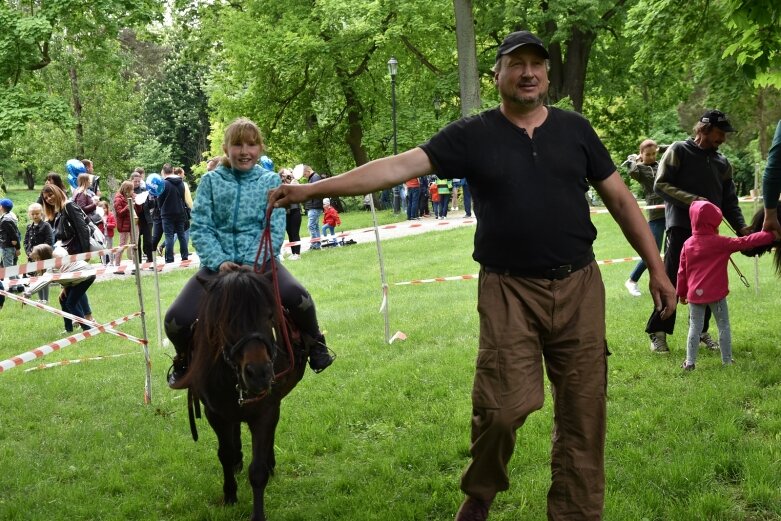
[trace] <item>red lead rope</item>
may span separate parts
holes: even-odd
[[[290,362],[288,367],[279,373],[275,374],[275,379],[280,378],[293,370],[295,366],[295,360],[283,309],[279,287],[276,264],[274,260],[274,255],[271,234],[270,220],[273,207],[269,205],[266,211],[266,226],[263,232],[254,263],[254,269],[255,273],[263,274],[265,271],[265,266],[267,259],[271,267],[271,276],[274,292],[278,322]],[[260,266],[258,262],[262,258]]]

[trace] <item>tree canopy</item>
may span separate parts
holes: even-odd
[[[4,2],[0,11],[0,81],[0,176],[27,174],[40,180],[48,170],[62,171],[66,159],[83,155],[94,160],[97,172],[124,178],[135,165],[154,172],[167,161],[201,173],[204,157],[219,153],[222,129],[237,116],[251,117],[262,127],[268,152],[278,167],[305,162],[322,172],[337,173],[392,152],[391,82],[386,63],[393,55],[400,65],[395,79],[399,151],[418,145],[444,125],[473,110],[497,105],[492,69],[496,50],[505,33],[529,28],[545,41],[551,54],[550,101],[582,112],[590,119],[619,164],[647,136],[664,143],[685,137],[703,109],[717,107],[729,114],[739,131],[723,149],[737,164],[746,165],[740,185],[750,189],[752,172],[766,154],[769,136],[781,114],[778,92],[781,87],[781,8],[775,0],[562,0],[556,1],[486,0],[479,2],[460,0],[286,0],[176,0],[167,6],[153,0],[128,3],[121,0],[59,0],[55,2]],[[463,28],[472,15],[474,34]]]

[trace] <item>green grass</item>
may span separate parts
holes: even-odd
[[[476,283],[468,281],[394,287],[393,282],[477,272],[471,257],[473,229],[463,228],[383,242],[390,287],[391,332],[404,331],[407,341],[384,345],[380,282],[374,245],[364,244],[307,254],[286,266],[309,288],[316,300],[321,323],[339,359],[321,375],[309,374],[285,401],[276,440],[278,468],[267,490],[267,513],[273,520],[451,520],[461,498],[457,479],[468,460],[471,383],[477,344]],[[651,354],[643,330],[651,305],[646,291],[642,299],[629,296],[622,285],[632,266],[628,263],[601,267],[607,290],[608,337],[610,348],[606,520],[690,521],[694,519],[750,521],[781,520],[781,367],[779,363],[778,284],[767,257],[759,259],[759,291],[754,287],[753,261],[736,254],[735,259],[753,285],[745,289],[731,271],[730,308],[736,366],[722,369],[718,354],[702,351],[695,372],[685,374],[679,367],[684,355],[687,312],[681,307],[669,357]],[[252,499],[245,471],[239,476],[239,504],[233,507],[220,507],[221,479],[214,435],[204,420],[199,423],[201,441],[190,440],[183,392],[169,391],[163,382],[172,349],[157,345],[152,277],[143,278],[153,369],[152,405],[143,405],[144,365],[140,347],[105,334],[45,357],[45,362],[84,356],[131,353],[123,357],[25,373],[35,361],[0,375],[0,519],[235,520],[249,518]],[[551,399],[522,426],[510,469],[511,489],[497,498],[490,519],[499,521],[544,519],[549,470]],[[0,359],[57,339],[63,327],[59,318],[10,302],[0,313]],[[139,309],[133,277],[93,285],[89,294],[97,317],[106,321]],[[629,256],[632,252],[608,216],[596,215],[598,259]],[[192,271],[183,271],[161,277],[162,307],[168,306]],[[119,328],[137,336],[142,333],[138,319]]]

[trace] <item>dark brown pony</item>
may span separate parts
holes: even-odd
[[[742,254],[748,256],[760,256],[774,248],[775,248],[774,261],[775,270],[777,275],[781,277],[781,244],[777,241],[768,245],[747,250],[742,251]],[[750,224],[751,232],[754,233],[762,230],[764,218],[764,209],[760,208],[754,215]],[[781,225],[781,203],[778,207],[779,222]]]
[[[189,369],[182,382],[182,387],[188,387],[196,404],[199,399],[204,405],[207,418],[218,439],[218,455],[223,471],[224,504],[237,503],[237,482],[235,476],[244,467],[240,434],[242,421],[248,424],[252,438],[252,461],[249,467],[249,479],[253,492],[253,521],[265,520],[264,491],[275,466],[274,442],[275,430],[279,419],[281,401],[302,378],[305,368],[305,355],[302,349],[285,348],[281,335],[276,335],[280,322],[268,275],[260,275],[245,267],[239,267],[232,271],[223,273],[206,283],[206,294],[202,302],[194,338],[194,349]],[[191,410],[191,426],[196,440],[197,436]]]

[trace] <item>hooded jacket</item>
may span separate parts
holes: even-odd
[[[729,295],[727,265],[731,253],[766,245],[773,242],[774,234],[762,231],[741,237],[727,237],[718,235],[718,228],[722,220],[722,211],[709,201],[695,201],[690,206],[689,213],[692,226],[692,236],[685,241],[680,258],[676,290],[678,296],[685,298],[692,304],[705,304],[719,301]]]
[[[161,218],[174,221],[185,219],[186,215],[185,208],[185,190],[183,181],[179,176],[171,175],[164,178],[165,188],[156,200],[156,205],[159,210]]]
[[[269,190],[281,185],[281,178],[272,172],[264,171],[257,165],[250,171],[244,172],[221,165],[203,176],[197,190],[192,213],[191,238],[203,266],[215,271],[225,262],[250,265],[254,264],[262,234],[268,224],[265,220]],[[277,208],[272,211],[270,221],[273,256],[279,255],[286,228],[285,208]]]
[[[0,216],[0,248],[8,248],[21,249],[20,238],[20,234],[18,228],[18,219],[13,212],[9,212]]]
[[[730,225],[736,230],[740,230],[746,226],[738,201],[733,180],[733,169],[726,157],[714,149],[701,149],[694,140],[690,138],[685,141],[675,142],[666,150],[660,161],[653,190],[665,200],[666,228],[681,227],[690,230],[689,205],[699,197],[705,198],[720,208]]]

